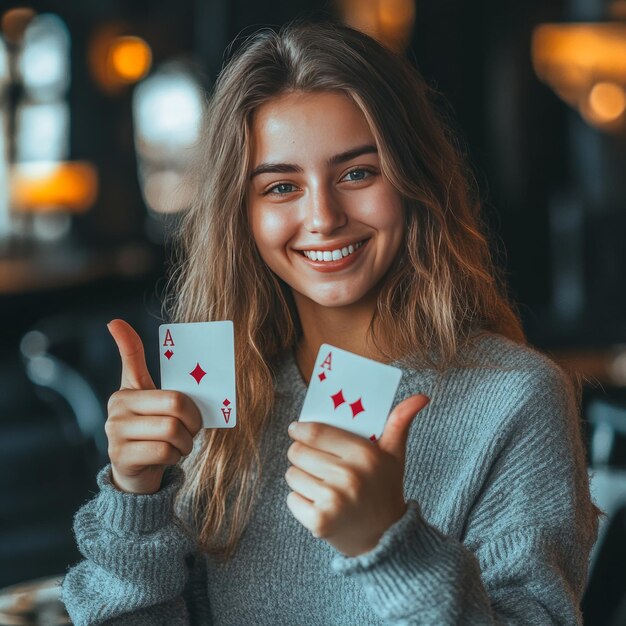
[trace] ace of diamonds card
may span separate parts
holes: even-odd
[[[176,390],[186,394],[195,402],[201,414],[204,428],[233,428],[236,424],[234,340],[233,321],[222,321],[168,324],[159,325],[159,337],[161,384],[161,389]]]
[[[376,442],[382,435],[402,374],[402,370],[352,353],[327,344],[322,344],[318,353],[299,420],[322,422],[341,428]]]

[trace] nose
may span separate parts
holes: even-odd
[[[347,216],[340,202],[326,186],[321,185],[316,188],[311,190],[304,199],[306,216],[304,221],[306,229],[310,232],[318,232],[324,234],[329,234],[347,223]]]

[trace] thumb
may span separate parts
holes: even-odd
[[[396,457],[403,462],[405,457],[407,439],[410,426],[417,414],[430,402],[430,398],[423,394],[416,394],[399,403],[390,414],[381,437],[378,443],[380,448]]]
[[[139,336],[130,324],[120,319],[114,319],[106,325],[117,345],[122,363],[121,385],[119,389],[156,389],[147,368],[143,344]]]

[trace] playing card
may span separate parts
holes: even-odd
[[[346,430],[376,442],[381,436],[402,375],[402,370],[352,353],[327,344],[322,344],[319,350],[299,420],[323,422]]]
[[[202,416],[203,426],[207,428],[233,428],[236,424],[234,338],[233,321],[223,321],[169,324],[159,325],[159,338],[161,381],[161,388],[180,391],[188,395],[196,404]]]

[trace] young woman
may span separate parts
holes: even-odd
[[[156,389],[146,368],[141,339],[122,319],[108,324],[122,357],[122,388],[111,396],[107,426],[111,462],[98,474],[99,493],[76,514],[75,533],[85,560],[69,570],[63,582],[63,598],[74,624],[264,624],[271,625],[581,623],[579,606],[597,526],[597,511],[590,499],[575,387],[555,363],[525,344],[524,334],[490,256],[472,177],[449,129],[434,110],[432,93],[414,67],[364,34],[334,23],[293,23],[277,31],[263,30],[248,38],[220,75],[211,98],[194,181],[199,193],[176,235],[180,253],[167,301],[171,322],[234,321],[239,421],[235,429],[202,430],[198,409],[185,394]],[[404,374],[381,439],[376,443],[323,423],[288,424],[297,420],[320,344],[325,343],[401,368]]]

